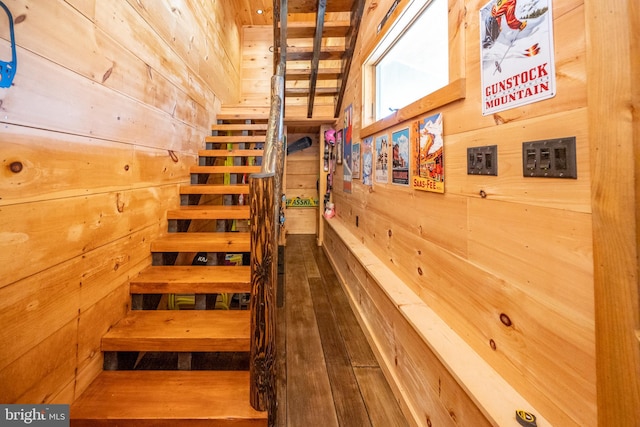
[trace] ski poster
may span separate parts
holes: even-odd
[[[351,152],[352,150],[352,179],[360,179],[361,159],[361,142],[353,142]]]
[[[362,183],[368,186],[372,186],[373,158],[372,147],[373,137],[368,137],[363,140],[362,145],[361,151],[362,163]]]
[[[336,131],[336,163],[341,165],[343,162],[343,158],[342,154],[343,148],[343,129]]]
[[[442,114],[439,113],[414,122],[412,128],[412,187],[416,190],[444,193],[444,172],[443,149],[443,121]]]
[[[376,160],[375,167],[375,182],[382,183],[388,183],[388,135],[384,134],[375,138],[375,156]]]
[[[480,9],[481,68],[482,92],[482,114],[487,115],[554,97],[556,92],[552,11],[551,0],[492,0]]]
[[[352,115],[353,109],[351,103],[345,110],[343,136],[343,155],[344,159],[343,164],[343,191],[346,193],[351,193],[352,183],[352,132],[353,134]]]
[[[409,185],[409,128],[406,128],[392,133],[392,184]]]

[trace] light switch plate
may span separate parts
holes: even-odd
[[[498,167],[497,150],[497,145],[490,145],[492,146],[469,147],[467,149],[467,173],[470,175],[490,175],[497,176]]]
[[[524,142],[522,147],[523,169],[523,177],[570,178],[577,179],[576,150],[576,137],[561,138],[526,142]]]

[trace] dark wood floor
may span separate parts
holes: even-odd
[[[407,424],[358,323],[351,309],[346,296],[321,248],[317,248],[315,235],[289,235],[286,240],[285,259],[284,304],[278,314],[279,329],[278,342],[279,376],[277,426],[320,426],[324,427],[341,426],[363,427],[368,426],[406,426]]]

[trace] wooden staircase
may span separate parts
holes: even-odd
[[[250,404],[249,370],[226,370],[224,366],[209,370],[191,370],[192,352],[250,352],[250,311],[240,308],[225,310],[215,309],[217,294],[246,294],[250,292],[251,274],[249,265],[225,265],[225,254],[247,254],[250,250],[250,235],[248,231],[238,231],[249,219],[249,206],[240,204],[241,199],[248,200],[249,186],[242,181],[242,177],[261,170],[253,161],[262,157],[263,151],[256,147],[265,142],[266,120],[235,120],[231,117],[218,116],[218,123],[212,127],[212,136],[206,138],[206,149],[199,151],[199,164],[191,169],[191,184],[180,187],[181,206],[166,212],[170,232],[151,243],[153,264],[130,281],[131,310],[126,317],[112,327],[102,339],[102,348],[105,358],[105,368],[82,395],[71,405],[71,426],[88,426],[267,426],[268,413],[254,410]],[[145,352],[178,353],[178,364],[171,370],[122,370],[122,355]],[[161,296],[168,294],[192,294],[195,309],[168,310]],[[195,255],[206,252],[210,261],[205,265],[191,265]]]

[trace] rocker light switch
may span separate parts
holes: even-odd
[[[569,178],[577,178],[576,153],[576,141],[575,137],[563,138],[528,142],[524,142],[522,151],[523,161],[523,177],[530,177]]]
[[[467,173],[471,175],[497,175],[497,145],[491,145],[493,146],[471,147],[467,148]]]

